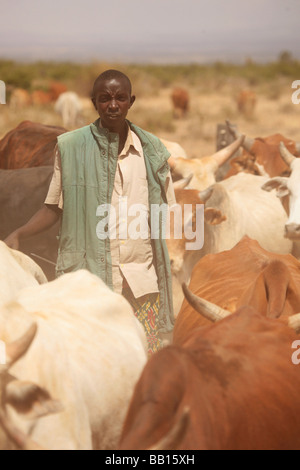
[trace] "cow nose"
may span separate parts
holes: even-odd
[[[292,223],[285,225],[285,232],[286,236],[296,235],[299,236],[300,234],[300,224]]]

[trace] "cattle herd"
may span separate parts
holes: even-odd
[[[293,345],[300,337],[300,145],[279,134],[266,137],[249,138],[228,121],[227,128],[235,141],[214,154],[191,159],[178,143],[163,140],[171,155],[169,162],[173,177],[177,204],[191,206],[194,223],[198,205],[203,206],[204,245],[196,250],[186,250],[184,222],[175,221],[167,241],[173,280],[173,296],[176,319],[172,337],[160,351],[148,357],[145,333],[124,297],[111,291],[98,277],[84,270],[66,274],[55,280],[54,265],[56,260],[58,227],[25,241],[17,252],[0,241],[0,449],[77,450],[277,450],[300,449],[300,371],[292,359]],[[43,204],[53,170],[53,153],[57,137],[67,129],[25,121],[0,140],[0,240],[29,219]],[[182,114],[188,111],[188,98],[178,89],[172,98],[175,106],[183,107]]]

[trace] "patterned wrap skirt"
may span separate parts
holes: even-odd
[[[159,298],[159,293],[151,293],[141,297],[135,298],[129,286],[123,286],[122,294],[131,305],[133,309],[134,314],[142,325],[146,334],[148,345],[148,356],[158,351],[161,347],[161,340],[158,333],[158,328]]]

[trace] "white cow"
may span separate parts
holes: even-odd
[[[186,152],[181,145],[176,142],[169,141],[165,139],[161,138],[160,139],[162,143],[163,143],[170,153],[172,158],[176,159],[177,158],[181,158],[186,159],[188,158]]]
[[[19,251],[10,249],[3,241],[0,241],[0,306],[5,303],[11,301],[21,289],[48,282],[47,279],[42,270],[30,257]]]
[[[167,241],[171,263],[173,282],[174,303],[175,313],[179,311],[183,298],[181,284],[189,281],[193,267],[200,258],[211,253],[216,253],[233,248],[245,235],[255,240],[266,250],[276,253],[292,253],[292,242],[284,237],[284,226],[287,216],[279,200],[271,193],[264,192],[260,187],[267,181],[266,177],[243,173],[241,173],[216,184],[201,193],[194,190],[184,190],[176,191],[176,200],[180,205],[193,203],[198,204],[205,203],[204,218],[204,244],[202,249],[195,251],[189,251],[185,250],[186,239],[171,239]]]
[[[82,110],[82,105],[79,96],[74,92],[63,92],[58,98],[56,102],[54,107],[55,111],[61,115],[63,122],[63,126],[67,128],[72,128],[77,126],[79,122],[81,116]]]
[[[34,419],[38,419],[43,416],[62,411],[62,406],[59,402],[52,399],[48,392],[32,382],[26,381],[22,381],[10,374],[10,369],[14,363],[18,361],[28,350],[36,334],[37,328],[36,324],[32,324],[24,334],[13,342],[5,344],[5,349],[2,348],[3,344],[1,345],[0,368],[0,395],[1,399],[0,410],[0,450],[13,450],[17,449],[32,450],[40,449],[40,446],[19,429],[17,429],[7,413],[8,408],[13,409],[15,413],[23,413],[27,418]]]
[[[265,191],[277,190],[277,197],[281,199],[284,206],[288,214],[288,218],[285,222],[285,237],[294,242],[293,252],[298,258],[300,254],[300,159],[291,154],[281,141],[280,148],[280,152],[281,156],[287,165],[290,167],[291,173],[289,177],[275,177],[268,180],[262,187]]]
[[[47,284],[22,290],[13,302],[0,309],[0,338],[6,342],[10,342],[21,336],[33,322],[37,323],[38,329],[37,334],[27,354],[12,367],[10,372],[22,380],[29,380],[44,388],[63,405],[64,409],[61,413],[40,419],[25,419],[21,409],[17,415],[13,409],[8,409],[10,418],[22,432],[29,435],[33,440],[46,449],[113,449],[117,445],[128,404],[135,384],[147,360],[147,342],[141,325],[134,316],[130,305],[122,296],[112,292],[98,277],[83,269],[63,276]]]

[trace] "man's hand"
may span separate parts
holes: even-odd
[[[9,247],[17,250],[19,249],[20,241],[27,238],[43,232],[53,226],[59,219],[62,211],[54,206],[49,207],[44,205],[27,223],[16,230],[9,235],[4,241]]]

